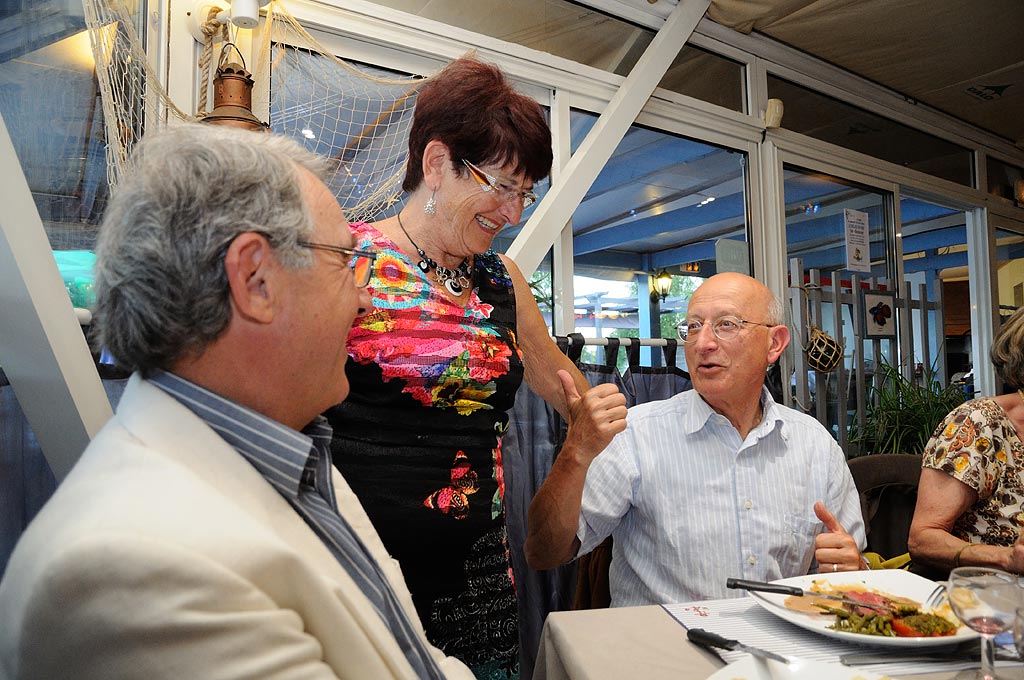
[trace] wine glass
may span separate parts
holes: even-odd
[[[1019,607],[1016,611],[1014,620],[1013,633],[1015,648],[1019,657],[1024,661],[1024,607]]]
[[[960,567],[951,571],[947,583],[948,601],[953,611],[962,622],[981,635],[981,669],[969,676],[981,680],[995,680],[993,636],[1013,628],[1017,608],[1022,604],[1021,589],[1016,576],[997,569],[984,567]]]

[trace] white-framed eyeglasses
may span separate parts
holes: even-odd
[[[333,245],[298,240],[297,245],[304,248],[321,250],[340,254],[348,257],[348,265],[352,271],[356,287],[363,288],[367,285],[370,279],[377,252],[372,250],[362,250]]]
[[[716,337],[722,340],[730,340],[737,337],[745,324],[764,326],[770,328],[777,326],[776,324],[757,322],[746,320],[733,316],[723,316],[710,322],[706,321],[687,319],[678,324],[676,328],[679,339],[685,343],[694,342],[705,325],[709,325]]]
[[[497,178],[488,174],[478,167],[466,160],[462,159],[470,174],[485,192],[496,192],[502,201],[507,202],[516,199],[520,201],[524,210],[534,204],[539,198],[533,190],[521,190],[503,183]]]

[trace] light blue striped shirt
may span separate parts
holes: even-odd
[[[318,417],[300,433],[261,414],[171,373],[158,371],[148,379],[192,411],[233,447],[284,497],[324,543],[371,603],[391,632],[419,677],[440,679],[444,677],[422,639],[411,624],[389,583],[376,561],[343,516],[338,512],[331,475],[330,445],[332,430],[324,417]]]
[[[745,592],[725,589],[727,577],[767,581],[806,574],[813,568],[814,537],[825,528],[812,511],[815,502],[821,500],[863,549],[865,536],[858,494],[842,451],[830,434],[813,418],[775,403],[766,389],[763,393],[764,418],[744,439],[725,417],[713,411],[694,389],[667,399],[630,408],[626,427],[594,461],[587,474],[578,529],[582,555],[613,534],[613,556],[609,575],[613,607],[739,597]]]

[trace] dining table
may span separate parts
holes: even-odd
[[[552,612],[546,618],[533,675],[534,680],[704,680],[725,666],[725,662],[714,653],[688,641],[686,627],[662,605]],[[1024,680],[1024,664],[998,668],[999,677],[1008,680]],[[907,675],[914,680],[952,680],[958,671]]]

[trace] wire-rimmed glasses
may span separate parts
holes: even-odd
[[[733,316],[722,316],[711,322],[694,319],[685,319],[675,327],[680,340],[685,343],[695,342],[705,324],[709,325],[717,338],[721,340],[732,340],[738,336],[744,324],[756,325],[774,328],[777,324],[750,321]]]
[[[370,250],[362,250],[327,244],[298,240],[297,245],[305,248],[322,250],[337,253],[348,257],[348,265],[352,269],[355,285],[359,288],[364,288],[370,280],[377,252]]]
[[[538,200],[537,194],[532,190],[521,190],[503,183],[497,178],[490,175],[478,167],[463,158],[463,163],[467,168],[474,179],[485,192],[496,192],[502,201],[506,202],[516,198],[520,200],[524,210],[528,208]]]

